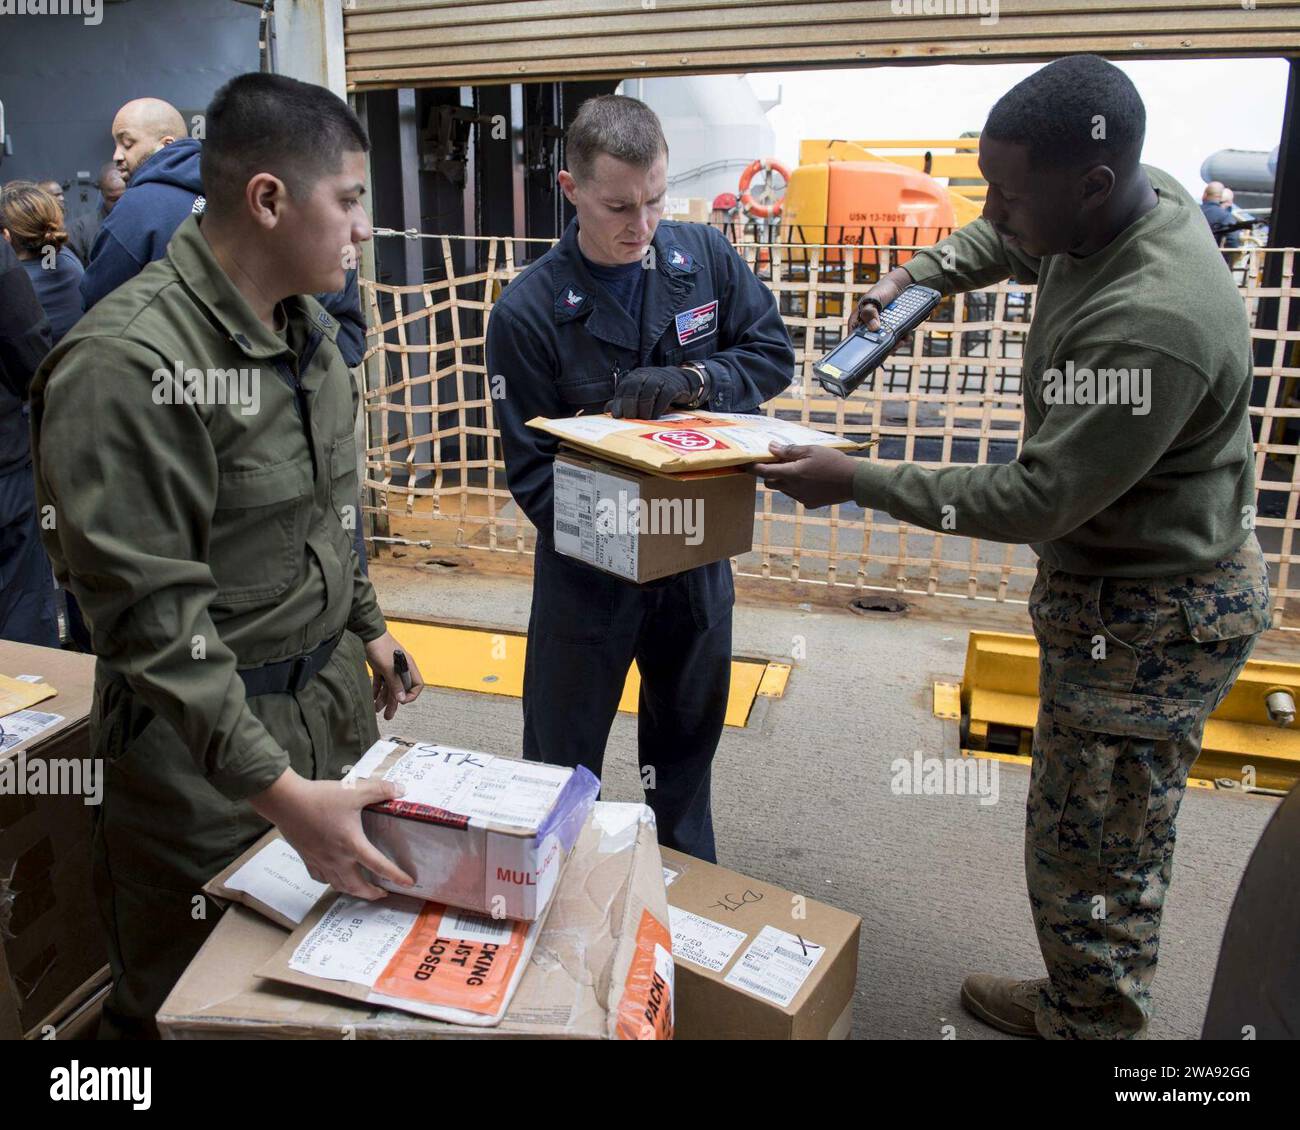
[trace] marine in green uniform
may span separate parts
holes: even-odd
[[[363,836],[359,810],[392,791],[378,781],[347,788],[337,780],[377,738],[376,711],[388,717],[420,691],[418,672],[409,695],[393,670],[394,642],[352,548],[357,494],[354,384],[334,342],[338,324],[308,295],[341,288],[346,250],[372,234],[361,204],[368,142],[355,114],[329,91],[281,77],[254,73],[231,80],[209,106],[202,181],[208,210],[179,227],[165,255],[96,306],[47,358],[33,385],[31,416],[38,503],[56,572],[85,610],[98,660],[92,721],[94,753],[106,763],[106,788],[95,826],[95,882],[110,947],[113,981],[102,1034],[150,1035],[155,1012],[218,916],[198,888],[275,823],[300,852],[313,876],[360,897],[382,897],[359,867],[405,879]]]
[[[1029,607],[1041,654],[1040,703],[1027,808],[1025,854],[1028,891],[1048,977],[1025,981],[981,974],[966,978],[961,1000],[976,1017],[1010,1033],[1065,1038],[1119,1038],[1139,1034],[1148,1022],[1163,903],[1171,875],[1176,817],[1207,717],[1228,691],[1270,618],[1267,570],[1254,531],[1253,450],[1248,411],[1253,361],[1244,306],[1196,204],[1172,177],[1139,163],[1146,118],[1141,98],[1121,70],[1093,55],[1051,63],[1011,90],[993,109],[980,141],[980,167],[989,185],[983,217],[881,279],[855,312],[875,329],[877,310],[914,281],[951,294],[1013,278],[1038,287],[1022,365],[1025,423],[1021,452],[1012,464],[924,468],[796,447],[775,452],[784,461],[756,471],[809,507],[852,499],[914,525],[988,540],[1029,543],[1041,559]]]

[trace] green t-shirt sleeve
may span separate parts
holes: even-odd
[[[1061,382],[1052,383],[1050,369],[1042,384],[1047,405],[1041,427],[1024,443],[1016,461],[1002,465],[949,466],[930,470],[912,463],[861,462],[854,474],[854,497],[860,506],[882,509],[904,522],[929,529],[1000,542],[1035,544],[1059,539],[1100,513],[1142,480],[1177,438],[1208,389],[1208,378],[1188,361],[1126,342],[1104,342],[1073,350],[1062,349],[1055,364],[1064,368],[1067,355],[1074,361],[1074,372],[1123,369],[1148,374],[1137,382],[1133,403],[1061,403]]]
[[[176,731],[208,781],[229,799],[241,799],[266,789],[289,767],[288,755],[249,709],[233,651],[222,641],[208,609],[219,588],[207,561],[206,531],[217,500],[217,457],[197,404],[157,404],[152,374],[166,363],[148,350],[113,339],[89,339],[73,347],[45,380],[33,418],[33,457],[38,505],[52,518],[41,531],[45,547],[85,613],[97,658]]]
[[[904,266],[915,283],[936,289],[945,295],[979,289],[1010,278],[1020,283],[1031,284],[1038,282],[1039,261],[1008,247],[988,222],[981,218],[957,230],[937,244],[918,253]]]

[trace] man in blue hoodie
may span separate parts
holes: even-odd
[[[124,104],[112,122],[113,160],[128,187],[99,230],[80,289],[86,311],[153,261],[162,257],[174,232],[189,215],[203,212],[205,207],[200,178],[201,141],[189,137],[186,122],[175,106],[157,98],[140,98]],[[364,352],[365,323],[359,305],[356,269],[347,271],[344,290],[316,298],[340,324],[337,344],[349,368],[358,365]]]

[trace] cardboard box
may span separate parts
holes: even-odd
[[[697,223],[707,223],[710,217],[711,202],[703,198],[681,197],[668,197],[665,202],[664,218],[681,221]]]
[[[745,472],[712,471],[671,476],[612,463],[586,453],[561,449],[554,462],[554,517],[553,538],[556,551],[633,582],[644,583],[748,552],[752,549],[756,491],[756,478]]]
[[[91,887],[92,802],[103,787],[102,767],[90,761],[88,720],[93,697],[94,657],[0,640],[0,674],[39,676],[59,692],[22,713],[30,728],[45,727],[0,752],[0,1038],[15,1038],[38,1028],[48,1016],[107,964],[107,952]],[[10,714],[0,724],[12,737],[18,728]]]
[[[407,790],[402,798],[367,807],[361,814],[364,831],[373,844],[416,881],[412,889],[378,876],[368,876],[378,885],[393,892],[501,918],[534,921],[543,915],[565,861],[586,821],[599,790],[599,781],[588,771],[500,757],[429,743],[394,739],[377,741],[352,771],[350,778],[378,777],[402,783]]]
[[[570,446],[621,465],[669,474],[742,466],[776,459],[769,449],[770,442],[830,447],[845,450],[862,450],[872,445],[821,432],[797,423],[761,414],[681,411],[653,420],[616,419],[606,414],[553,419],[534,417],[527,425],[556,437]]]
[[[662,852],[672,929],[677,996],[676,1035],[678,1039],[836,1039],[849,1037],[861,922],[855,915],[666,848]]]
[[[340,1039],[541,1037],[591,1039],[670,1037],[673,1011],[673,973],[662,867],[652,814],[644,805],[596,803],[559,884],[533,954],[501,1022],[493,1027],[465,1027],[359,1002],[262,977],[258,972],[283,948],[289,935],[283,928],[241,906],[231,906],[172,991],[156,1019],[165,1039],[274,1037]]]

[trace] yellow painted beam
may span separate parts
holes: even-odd
[[[783,697],[792,669],[792,665],[786,663],[768,662],[757,691],[758,697],[771,697],[776,698]]]
[[[941,682],[935,682],[933,689],[934,698],[933,705],[933,712],[936,717],[952,720],[960,720],[961,714],[961,688],[960,684]]]
[[[1300,780],[1300,722],[1279,726],[1268,717],[1266,698],[1271,691],[1286,690],[1300,704],[1300,665],[1251,659],[1205,727],[1201,755],[1192,771],[1194,777],[1211,780],[1224,776],[1238,781],[1253,775],[1253,783],[1261,787],[1287,789]],[[987,744],[990,725],[1021,730],[1021,746],[1027,745],[1038,715],[1039,648],[1033,637],[1010,633],[970,632],[960,698],[968,742],[977,747]],[[936,683],[935,714],[941,717],[939,691]]]
[[[526,636],[518,633],[397,619],[388,620],[389,628],[414,660],[427,686],[520,698],[522,694]],[[790,673],[790,665],[750,659],[733,659],[725,725],[744,728],[753,704],[762,686],[767,697],[781,697]],[[639,700],[640,678],[636,663],[630,667],[618,710],[636,714]]]

